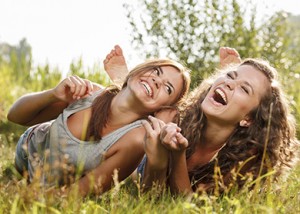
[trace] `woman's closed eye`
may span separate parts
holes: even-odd
[[[231,79],[234,79],[235,78],[233,74],[234,73],[229,72],[231,73],[227,73],[226,76]]]
[[[247,86],[243,86],[242,84],[241,88],[245,93],[249,94],[249,88],[248,90]]]

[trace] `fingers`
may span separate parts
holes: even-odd
[[[178,145],[178,147],[180,150],[185,149],[188,147],[188,141],[182,134],[178,132],[177,134],[176,132],[176,137]]]
[[[70,92],[72,93],[73,99],[79,99],[88,94],[92,94],[91,93],[93,89],[93,86],[91,82],[89,80],[83,79],[79,77],[74,75],[74,76],[67,77],[65,82],[68,87],[70,88]]]
[[[177,125],[173,123],[168,123],[170,124],[165,125],[161,133],[161,143],[168,149],[174,151],[183,151],[187,148],[188,144],[188,142],[186,138],[180,133],[181,129]]]
[[[92,82],[86,79],[84,79],[84,80],[86,87],[86,92],[88,93],[85,93],[91,95],[92,91],[93,93],[94,87],[94,86]]]
[[[142,125],[143,125],[146,131],[148,136],[150,136],[154,138],[157,138],[159,135],[161,131],[161,128],[165,125],[164,122],[154,117],[150,116],[148,117],[149,121],[144,120],[143,122],[142,120]]]
[[[160,136],[162,141],[162,142],[167,143],[167,142],[176,141],[176,138],[174,138],[177,132],[180,132],[181,130],[176,124],[172,123],[168,123],[163,129]]]
[[[158,144],[162,144],[166,149],[173,151],[182,151],[186,149],[188,145],[188,142],[186,138],[180,133],[181,129],[181,128],[177,126],[178,125],[174,123],[170,123],[166,124],[162,121],[161,120],[151,116],[149,116],[149,121],[142,121],[142,123],[146,131],[146,135],[145,137],[149,140],[153,142],[161,142]]]
[[[148,136],[150,132],[151,133],[153,129],[152,128],[152,127],[148,121],[144,120],[142,120],[142,124],[146,131],[146,133]]]
[[[160,132],[161,128],[165,125],[164,122],[159,119],[152,116],[149,116],[148,118],[151,122],[154,130],[156,130]]]

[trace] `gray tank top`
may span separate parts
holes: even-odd
[[[76,177],[81,177],[89,171],[97,167],[103,160],[104,155],[107,150],[124,135],[131,130],[141,126],[141,120],[138,120],[130,124],[124,126],[102,137],[100,141],[91,142],[87,141],[82,141],[74,137],[69,130],[67,124],[67,118],[76,112],[91,107],[93,100],[104,90],[99,90],[92,95],[86,98],[77,101],[68,106],[58,117],[57,119],[49,122],[37,125],[33,130],[28,139],[28,155],[29,163],[28,168],[30,179],[33,179],[37,170],[42,170],[41,177],[43,183],[47,185],[64,184],[72,183]]]

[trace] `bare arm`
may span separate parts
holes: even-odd
[[[106,159],[96,168],[83,177],[77,182],[73,185],[78,185],[79,192],[83,197],[91,193],[101,194],[108,190],[113,186],[114,182],[114,171],[117,170],[118,182],[119,182],[127,178],[134,170],[138,165],[142,158],[144,154],[143,145],[141,141],[144,135],[144,131],[143,128],[139,128],[139,130],[133,130],[121,138],[107,153]],[[139,133],[136,132],[139,131]],[[73,186],[75,188],[77,187]]]
[[[190,178],[189,180],[187,165],[185,151],[183,152],[172,152],[172,158],[171,171],[169,179],[169,184],[172,192],[175,193],[184,193],[184,194],[192,192]]]
[[[63,110],[67,105],[75,100],[86,96],[99,87],[92,84],[89,80],[84,80],[76,76],[72,76],[65,79],[58,84],[55,88],[39,92],[27,94],[21,97],[13,104],[8,113],[7,117],[10,121],[18,124],[27,126],[37,124],[43,122],[48,121],[57,117]]]
[[[150,123],[146,121],[143,122],[143,125],[146,131],[145,139],[144,142],[145,152],[147,156],[147,161],[145,165],[143,177],[142,182],[143,187],[144,185],[144,190],[147,190],[155,185],[158,186],[165,186],[167,178],[168,163],[169,155],[169,151],[165,148],[161,144],[159,139],[161,127],[165,125],[163,122],[153,117],[149,116]]]
[[[177,125],[173,123],[168,123],[163,129],[161,136],[161,143],[167,148],[171,151],[171,168],[169,180],[169,184],[172,192],[177,193],[187,193],[192,192],[190,180],[188,174],[188,172],[185,152],[188,145],[187,139],[180,134],[180,129]]]
[[[67,103],[59,101],[53,94],[53,89],[46,91],[28,94],[21,97],[16,101],[10,109],[7,116],[8,120],[15,123],[27,126],[32,125],[51,120],[58,116],[67,105]]]
[[[143,179],[144,190],[147,190],[153,186],[153,184],[160,187],[166,185],[169,162],[170,151],[162,145],[160,141],[161,141],[160,136],[161,130],[165,125],[165,123],[173,121],[176,117],[178,113],[176,109],[169,108],[165,108],[155,113],[155,118],[150,116],[149,117],[149,122],[145,121],[143,125],[146,131],[145,140],[144,139],[145,148],[145,152],[147,156],[147,159],[144,170]]]

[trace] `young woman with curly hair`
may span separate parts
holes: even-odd
[[[140,165],[138,170],[142,176],[142,182],[146,187],[150,187],[154,184],[167,184],[173,192],[189,192],[193,191],[220,192],[228,191],[234,186],[242,187],[250,179],[260,179],[269,172],[276,178],[280,175],[286,175],[286,171],[294,166],[297,159],[298,142],[296,138],[295,127],[295,120],[290,111],[289,103],[277,79],[277,71],[265,61],[257,59],[244,59],[242,63],[236,50],[229,48],[220,48],[221,64],[223,66],[232,62],[239,63],[235,66],[229,66],[216,72],[212,77],[204,81],[190,93],[178,127],[175,123],[164,124],[158,119],[152,119],[152,125],[148,122],[143,122],[147,132],[145,143],[146,158]]]

